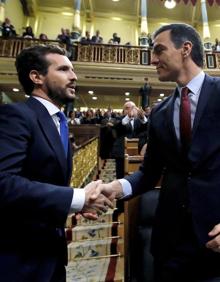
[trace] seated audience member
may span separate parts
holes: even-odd
[[[24,31],[22,35],[23,37],[24,38],[31,38],[29,39],[34,38],[34,34],[31,26],[27,26],[25,29],[25,33]]]
[[[98,108],[95,112],[95,116],[97,124],[101,124],[102,121],[104,117],[103,118],[103,114],[101,110],[99,109]]]
[[[97,124],[97,120],[95,116],[94,111],[90,109],[89,109],[85,112],[85,116],[82,118],[81,123],[84,124]]]
[[[17,35],[14,27],[11,23],[10,19],[9,18],[5,18],[5,20],[2,24],[2,37],[6,38],[11,37],[15,37]]]
[[[93,36],[92,37],[91,41],[92,43],[101,44],[103,43],[103,39],[100,35],[100,31],[98,30],[97,30],[95,35]]]
[[[77,118],[75,114],[75,111],[71,111],[69,112],[68,123],[75,125],[77,125],[81,124],[80,118]]]
[[[67,30],[63,28],[61,28],[61,32],[62,33],[58,34],[57,39],[58,40],[63,43],[66,44],[70,44],[70,38],[67,34]]]
[[[121,39],[119,38],[121,37],[118,37],[117,33],[113,33],[113,39],[112,37],[113,44],[120,44]]]
[[[39,39],[42,41],[48,40],[48,38],[46,34],[42,33],[39,35]]]
[[[90,44],[91,43],[90,32],[88,31],[85,32],[85,37],[82,37],[80,41],[81,44]]]

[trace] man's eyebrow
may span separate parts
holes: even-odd
[[[163,50],[166,48],[163,44],[159,44],[155,46],[153,46],[153,51],[157,51],[155,52]]]

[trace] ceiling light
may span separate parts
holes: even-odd
[[[130,92],[125,92],[125,95],[128,96],[130,95]]]
[[[16,88],[11,89],[15,92],[19,92],[20,90],[17,88]]]
[[[162,93],[161,92],[160,97],[164,97],[164,93]]]
[[[97,97],[93,96],[92,98],[93,100],[97,100]]]
[[[120,21],[123,20],[119,17],[113,17],[111,19],[116,21]]]
[[[176,5],[176,4],[175,0],[165,0],[164,5],[167,9],[173,9]]]
[[[119,2],[121,0],[111,0],[114,2]]]
[[[25,94],[25,97],[27,98],[31,97],[29,95]]]
[[[92,95],[94,94],[94,91],[88,91],[89,94]]]
[[[161,99],[157,99],[158,102],[161,102],[163,100]]]
[[[129,101],[131,99],[129,98],[125,98],[125,101]]]
[[[67,16],[73,16],[73,13],[69,12],[62,12],[62,15]]]

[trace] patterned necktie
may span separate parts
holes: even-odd
[[[187,87],[183,87],[181,91],[180,113],[180,138],[183,148],[187,150],[189,146],[191,138],[191,117],[190,100],[188,95],[190,91]]]
[[[66,117],[64,113],[60,111],[56,114],[59,118],[60,126],[60,134],[64,149],[66,155],[67,157],[68,147],[68,141],[69,135],[68,130],[68,126]]]

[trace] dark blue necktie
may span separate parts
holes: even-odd
[[[68,140],[69,136],[67,120],[65,114],[61,111],[56,114],[59,118],[60,124],[60,134],[64,149],[66,155],[67,157],[68,147]]]

